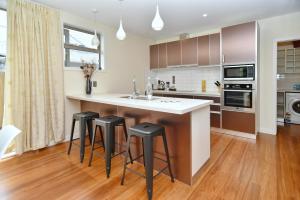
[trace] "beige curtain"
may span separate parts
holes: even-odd
[[[12,124],[21,129],[23,134],[17,141],[17,151],[19,152],[38,149],[64,140],[64,94],[63,71],[63,58],[62,25],[59,12],[53,9],[49,8],[24,0],[8,0],[8,40],[7,67],[5,83],[5,97],[4,124]]]
[[[4,83],[5,73],[0,71],[0,127],[2,127],[3,112],[4,100]]]

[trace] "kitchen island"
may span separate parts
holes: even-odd
[[[123,116],[126,120],[127,127],[143,122],[157,123],[165,127],[172,169],[176,179],[187,184],[192,185],[196,180],[202,167],[210,157],[210,106],[213,102],[209,100],[190,99],[155,97],[151,100],[146,100],[142,98],[138,99],[131,99],[127,97],[130,95],[114,94],[82,95],[81,94],[68,94],[67,98],[80,101],[81,107],[81,111],[90,111],[99,112],[101,116],[111,115]],[[156,137],[154,143],[154,155],[165,160],[165,154],[161,137]],[[125,141],[123,137],[123,133],[121,129],[117,129],[115,143],[116,141],[116,150],[120,152],[124,149]],[[131,151],[134,158],[142,153],[141,141],[137,140],[132,140],[131,147]],[[166,164],[157,159],[154,159],[154,168],[160,169]]]

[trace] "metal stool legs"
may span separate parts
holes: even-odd
[[[93,133],[91,148],[90,157],[88,166],[91,166],[91,161],[92,163],[94,149],[95,139],[97,131],[97,127],[99,130],[99,131],[101,139],[102,145],[104,149],[105,152],[105,147],[104,142],[102,128],[100,126],[96,125],[94,135]]]
[[[163,131],[162,135],[163,139],[165,152],[167,159],[168,168],[170,175],[172,183],[173,181],[174,183],[174,177],[172,173],[170,161],[168,149],[167,141],[165,133],[165,131]]]
[[[144,151],[145,153],[144,157],[145,163],[146,179],[146,183],[148,198],[150,200],[152,199],[153,187],[153,142],[152,137],[147,137],[147,136],[143,138],[144,140]]]
[[[123,125],[122,125],[125,136],[126,142],[128,141],[128,134],[126,124],[124,121]],[[132,165],[133,163],[132,155],[130,149],[129,147],[129,149],[129,155],[131,163]]]
[[[152,199],[153,189],[153,157],[154,159],[153,152],[153,139],[154,137],[150,135],[144,135],[143,137],[142,135],[143,149],[144,163],[146,174],[145,176],[146,180],[147,191],[148,199],[150,200]],[[171,179],[172,182],[174,182],[174,178],[171,169],[170,160],[167,142],[165,131],[162,131],[161,135],[163,140],[166,157],[166,161],[169,172]],[[131,135],[130,132],[128,138],[127,142],[126,153],[124,160],[123,171],[121,182],[121,185],[123,185],[125,180],[125,176],[127,167],[129,154],[130,150],[130,142],[131,136],[138,136],[134,134]],[[166,168],[162,169],[159,173],[154,176],[156,176],[162,172]],[[136,159],[140,157],[139,155],[138,157],[134,159]]]
[[[73,137],[75,125],[76,120],[74,118],[72,121],[72,125],[71,130],[70,139],[68,151],[68,155],[69,155],[72,147]]]

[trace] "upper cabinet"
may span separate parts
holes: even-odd
[[[198,64],[201,65],[209,65],[209,35],[204,35],[206,36],[202,36],[198,37]]]
[[[216,65],[220,65],[220,33],[216,33],[214,34],[208,35],[192,38],[164,43],[153,45],[150,46],[150,69],[164,68],[168,66],[176,66],[197,65],[201,66]]]
[[[167,67],[167,48],[166,43],[161,43],[163,44],[159,44],[158,47],[158,52],[159,50],[158,57],[158,64],[159,68],[163,68]]]
[[[244,63],[251,63],[255,62],[256,58],[256,22],[251,22],[243,24],[222,28],[221,34],[222,36],[222,58],[223,64]]]
[[[172,42],[168,42],[167,45],[167,64],[168,66],[172,66],[181,65],[181,42],[179,41],[174,41]]]
[[[188,38],[190,39],[185,39],[181,41],[182,53],[182,64],[185,65],[197,65],[198,61],[197,56],[197,38]]]
[[[221,58],[220,55],[220,33],[217,33],[209,35],[209,64],[212,65],[220,65]]]
[[[158,45],[151,45],[150,48],[150,69],[154,69],[158,68],[159,56],[159,54],[158,56],[159,52]]]

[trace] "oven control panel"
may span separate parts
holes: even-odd
[[[225,89],[236,90],[252,90],[252,84],[224,84],[224,89],[227,90]]]

